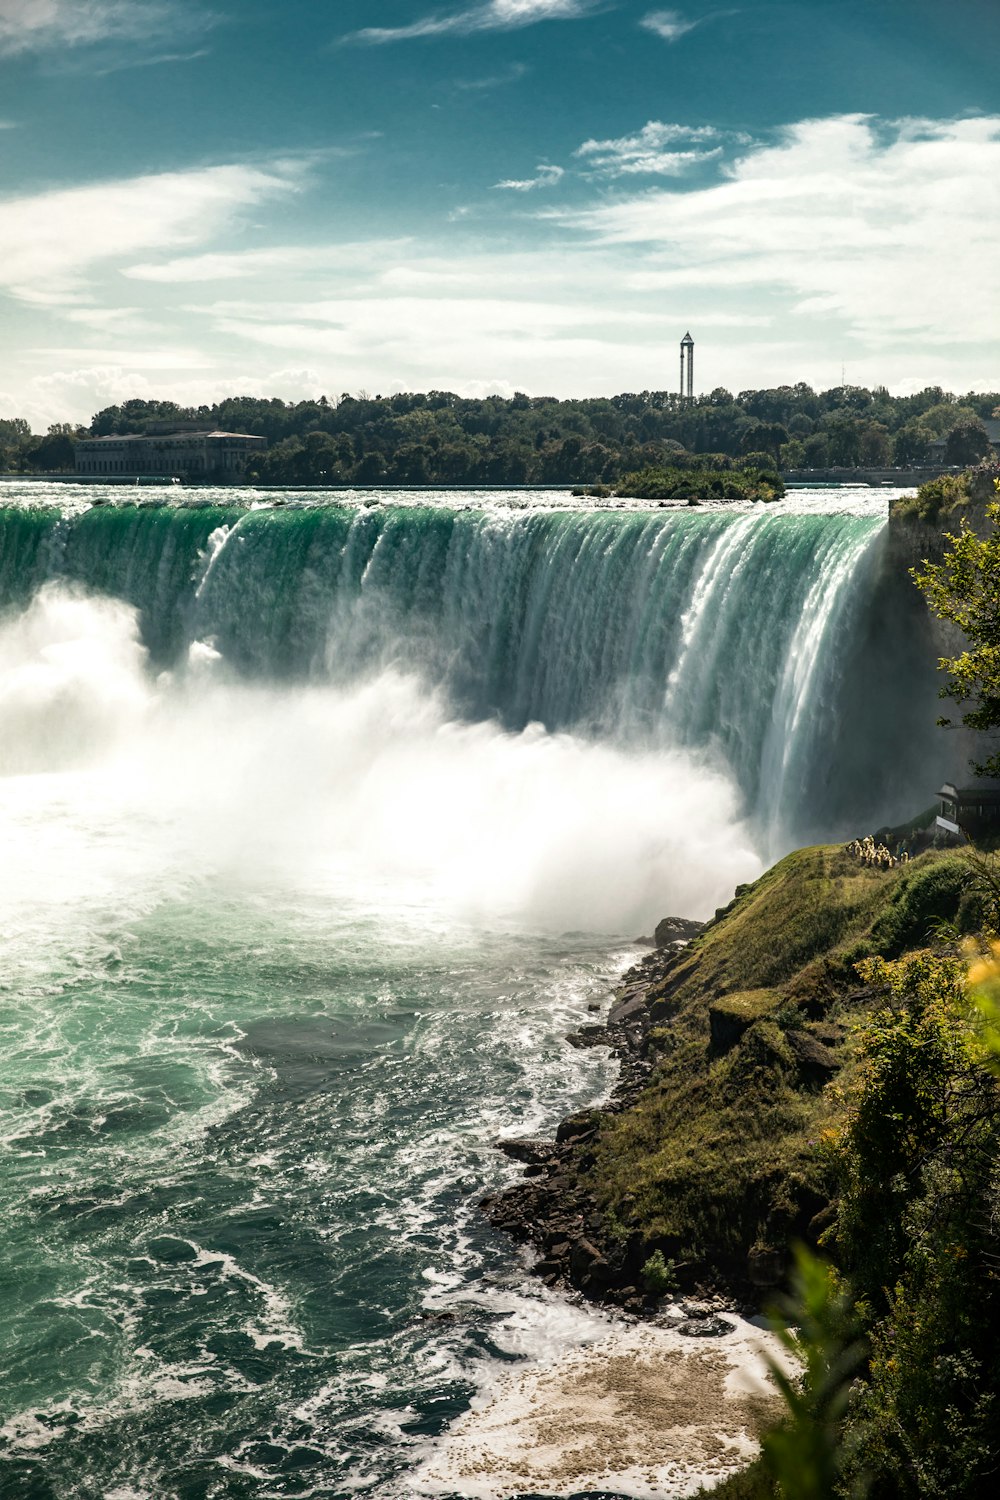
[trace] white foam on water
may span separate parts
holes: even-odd
[[[642,1324],[595,1331],[581,1348],[557,1350],[520,1368],[496,1375],[407,1481],[411,1495],[461,1495],[469,1500],[504,1500],[512,1493],[529,1490],[562,1497],[584,1490],[609,1490],[641,1500],[680,1500],[745,1465],[758,1449],[754,1433],[763,1416],[775,1413],[777,1396],[767,1377],[766,1355],[778,1359],[787,1368],[778,1339],[733,1314],[727,1314],[733,1332],[711,1340],[693,1340],[663,1325]]]

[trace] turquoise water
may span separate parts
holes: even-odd
[[[5,1160],[0,1186],[0,1493],[23,1500],[259,1500],[272,1496],[407,1496],[427,1449],[500,1366],[595,1337],[602,1320],[529,1282],[516,1249],[481,1222],[475,1200],[515,1173],[491,1145],[498,1135],[538,1133],[609,1087],[608,1057],[569,1048],[564,1036],[605,1003],[640,934],[668,911],[703,916],[760,868],[768,837],[785,838],[823,767],[827,728],[843,697],[855,602],[883,524],[882,507],[853,500],[796,515],[557,509],[540,496],[521,508],[476,497],[250,509],[229,493],[206,506],[89,504],[96,492],[22,487],[0,509],[0,818],[4,830],[0,1114]]]
[[[597,1056],[568,1063],[557,1028],[569,1029],[605,991],[613,966],[606,943],[464,929],[432,932],[405,913],[379,914],[349,901],[199,888],[172,892],[120,924],[111,903],[90,938],[5,1009],[3,1117],[7,1159],[2,1197],[4,1398],[2,1493],[13,1496],[402,1494],[415,1457],[497,1363],[558,1338],[561,1316],[522,1289],[517,1257],[476,1218],[473,1200],[504,1174],[490,1141],[511,1128],[539,1129],[602,1086],[607,1068]]]

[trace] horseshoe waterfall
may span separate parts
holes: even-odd
[[[511,1171],[491,1146],[498,1135],[540,1133],[608,1089],[613,1067],[602,1050],[567,1054],[564,1035],[601,1004],[659,916],[707,916],[770,859],[798,843],[867,831],[875,808],[909,816],[936,791],[933,689],[916,637],[886,605],[884,498],[842,492],[767,509],[593,508],[549,495],[346,495],[337,499],[217,490],[189,504],[171,495],[14,484],[0,509],[0,813],[3,819],[3,1172],[0,1200],[6,1410],[0,1412],[0,1489],[6,1497],[224,1497],[413,1494],[423,1459],[499,1365],[586,1340],[596,1317],[527,1280],[516,1250],[481,1221],[474,1203]]]

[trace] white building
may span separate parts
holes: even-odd
[[[223,481],[243,477],[252,454],[266,450],[268,440],[261,436],[216,431],[127,434],[119,434],[80,440],[75,447],[76,472],[80,475],[99,477],[119,477],[156,475],[215,479]]]

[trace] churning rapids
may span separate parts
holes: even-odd
[[[473,1203],[510,1170],[489,1144],[502,1133],[540,1133],[608,1088],[611,1066],[601,1053],[569,1052],[563,1041],[635,954],[628,941],[668,912],[704,916],[783,847],[848,828],[860,764],[843,755],[841,725],[855,707],[868,650],[864,603],[885,521],[885,494],[833,493],[766,510],[575,509],[548,496],[326,497],[199,491],[193,506],[145,492],[9,484],[0,504],[0,813],[4,825],[0,1234],[2,1357],[0,1491],[12,1500],[257,1500],[266,1496],[406,1496],[425,1452],[500,1365],[596,1337],[602,1320],[526,1282],[515,1250],[479,1221]]]

